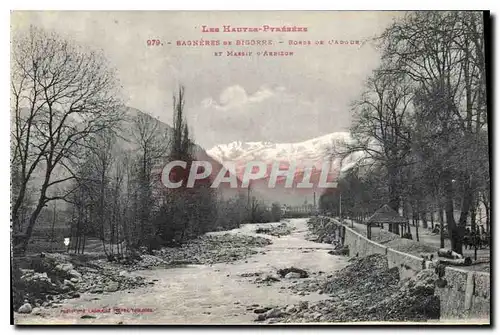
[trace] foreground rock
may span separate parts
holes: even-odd
[[[307,271],[294,267],[289,267],[287,268],[279,269],[275,272],[265,272],[245,273],[239,275],[242,277],[256,277],[253,281],[253,283],[258,284],[264,284],[268,286],[272,285],[273,283],[277,283],[283,280],[289,280],[306,278],[310,277]]]
[[[265,283],[270,285],[271,283],[280,281],[280,279],[273,275],[267,274],[268,275],[264,275],[257,278],[254,282],[258,284]]]
[[[277,272],[280,277],[283,277],[288,279],[295,278],[305,278],[309,277],[309,274],[305,270],[294,267],[290,267],[286,268],[280,269]]]
[[[345,322],[368,321],[422,321],[439,318],[439,300],[434,294],[434,289],[437,277],[433,270],[423,270],[411,279],[399,280],[398,268],[388,268],[386,257],[381,255],[371,255],[366,257],[353,259],[347,267],[333,275],[321,276],[318,280],[312,279],[299,283],[291,289],[296,292],[300,290],[330,295],[330,299],[306,305],[288,305],[280,308],[281,315],[278,320],[270,320],[266,317],[260,317],[260,321],[292,323],[313,322]],[[280,315],[277,311],[274,315]]]
[[[335,249],[334,250],[330,250],[328,253],[332,255],[341,256],[348,256],[349,254],[349,249],[347,246],[343,246],[337,245]]]
[[[14,305],[21,312],[21,308],[26,302],[36,307],[48,307],[56,304],[66,299],[78,298],[81,293],[88,292],[92,293],[113,292],[119,290],[127,290],[148,285],[143,277],[132,275],[123,270],[123,266],[103,260],[86,259],[84,255],[74,256],[66,254],[43,254],[29,258],[23,259],[13,271]]]
[[[21,307],[19,307],[18,311],[19,313],[28,314],[32,312],[32,308],[30,304],[28,303],[23,304]]]

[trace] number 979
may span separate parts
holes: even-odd
[[[147,45],[150,46],[157,46],[161,45],[161,44],[160,40],[156,39],[150,39],[152,40],[147,40]]]

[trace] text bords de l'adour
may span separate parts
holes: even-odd
[[[309,28],[298,26],[275,26],[263,25],[259,27],[236,27],[229,25],[224,25],[221,27],[210,27],[202,24],[201,28],[201,32],[206,33],[216,33],[220,32],[229,33],[234,33],[257,32],[307,32]]]

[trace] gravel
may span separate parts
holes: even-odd
[[[439,300],[434,294],[435,282],[438,276],[431,270],[423,270],[412,278],[400,280],[397,268],[388,268],[387,257],[380,255],[371,255],[366,257],[352,259],[348,266],[332,275],[322,275],[312,279],[308,279],[291,287],[293,292],[303,295],[313,292],[330,295],[328,299],[305,305],[289,305],[280,307],[281,313],[273,314],[281,316],[272,318],[260,317],[261,321],[265,320],[266,323],[339,322],[374,321],[422,321],[439,318]]]
[[[334,244],[337,239],[335,232],[335,225],[330,220],[326,220],[319,217],[315,217],[317,218],[312,218],[308,221],[307,226],[308,224],[309,233],[306,238],[308,240],[320,243]]]
[[[260,234],[265,234],[279,237],[281,236],[290,235],[294,229],[295,228],[291,227],[285,223],[280,223],[279,225],[268,227],[262,228],[264,227],[260,227],[255,230],[255,233]]]
[[[246,258],[251,255],[258,253],[254,248],[261,247],[271,244],[270,240],[266,238],[242,235],[228,234],[222,235],[206,235],[198,238],[185,244],[180,248],[164,248],[154,253],[167,264],[171,265],[178,264],[209,264],[226,262],[230,262]]]

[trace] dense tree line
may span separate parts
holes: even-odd
[[[169,128],[149,115],[141,113],[128,113],[120,100],[117,81],[114,73],[102,55],[76,45],[55,34],[32,27],[28,32],[14,36],[12,49],[11,106],[11,187],[13,244],[16,252],[24,252],[38,222],[47,216],[49,204],[58,201],[58,210],[53,207],[54,217],[60,211],[59,218],[67,220],[71,230],[71,243],[67,250],[79,253],[85,252],[87,238],[100,238],[105,253],[112,259],[134,250],[150,251],[163,246],[177,245],[208,231],[239,227],[240,223],[253,221],[265,211],[273,219],[279,217],[277,204],[271,211],[255,205],[245,192],[229,198],[209,187],[211,183],[201,183],[192,188],[186,187],[187,173],[176,174],[182,182],[182,187],[168,190],[161,182],[161,170],[166,163],[175,160],[186,161],[188,172],[196,157],[195,148],[185,117],[185,92],[182,86],[173,97],[173,127]]]
[[[482,13],[461,11],[451,12],[411,12],[395,22],[375,41],[380,48],[382,56],[381,64],[367,81],[363,94],[353,105],[352,141],[332,149],[332,153],[345,158],[356,152],[364,154],[357,167],[345,175],[339,186],[345,212],[359,217],[362,213],[371,213],[384,202],[417,224],[421,220],[425,226],[437,218],[443,227],[446,223],[453,250],[462,254],[462,245],[467,224],[477,229],[477,213],[480,208],[485,214],[485,231],[489,234],[491,214],[488,133],[488,112],[486,100],[486,83],[484,23]],[[320,203],[325,210],[329,206],[337,209],[339,195],[331,191],[323,195]]]

